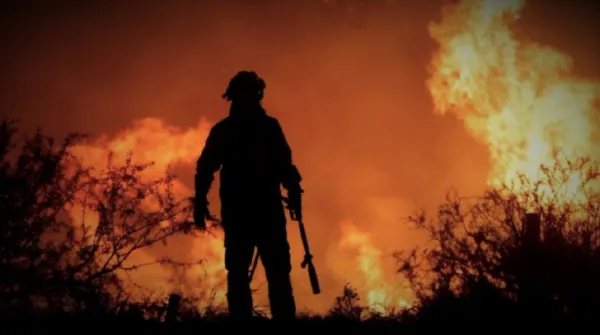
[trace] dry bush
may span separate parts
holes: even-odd
[[[600,248],[600,201],[598,165],[589,159],[571,161],[557,157],[554,166],[542,166],[541,176],[537,181],[521,176],[515,183],[489,189],[482,197],[462,197],[452,191],[434,215],[430,216],[423,212],[409,219],[410,224],[428,232],[430,239],[428,245],[396,255],[401,265],[400,272],[410,280],[424,310],[432,305],[446,306],[447,312],[455,317],[458,310],[474,315],[515,309],[515,305],[536,314],[564,318],[587,318],[600,309]],[[535,230],[528,230],[524,220],[528,212],[539,216],[541,236],[535,236]]]
[[[0,123],[0,304],[4,311],[22,311],[40,308],[55,310],[87,310],[104,311],[116,308],[128,299],[123,288],[126,273],[137,268],[126,263],[132,253],[161,241],[185,228],[190,213],[189,202],[176,200],[171,191],[172,176],[167,173],[163,179],[147,182],[138,177],[147,166],[133,164],[130,158],[122,165],[115,165],[109,158],[109,164],[98,170],[84,168],[76,157],[70,154],[69,149],[84,137],[70,134],[60,146],[38,131],[35,136],[25,138],[20,146],[17,137],[17,123],[10,121]],[[75,208],[81,208],[81,215],[91,212],[95,214],[96,220],[75,220],[69,215]]]
[[[351,285],[347,284],[343,287],[343,291],[340,296],[336,297],[335,301],[332,307],[329,312],[329,316],[336,318],[342,318],[355,321],[359,320],[363,317],[363,313],[368,309],[365,307],[360,305],[360,298],[358,293]]]

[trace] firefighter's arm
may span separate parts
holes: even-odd
[[[280,168],[281,183],[284,188],[289,191],[295,191],[300,190],[300,183],[302,178],[292,158],[292,151],[287,141],[280,123],[276,120],[274,120],[275,139],[274,140],[277,146],[276,150]]]
[[[217,129],[213,127],[209,133],[203,150],[197,161],[195,176],[195,187],[196,201],[205,202],[209,191],[214,180],[214,175],[221,167],[221,146],[219,138],[219,133]]]

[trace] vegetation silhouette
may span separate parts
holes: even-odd
[[[126,262],[129,256],[137,250],[148,247],[177,233],[186,227],[177,217],[185,218],[190,209],[186,203],[175,201],[170,188],[173,176],[168,173],[161,179],[145,183],[137,177],[148,166],[133,164],[130,156],[123,166],[114,165],[110,155],[107,166],[92,173],[92,169],[84,168],[79,159],[70,153],[70,149],[85,137],[76,133],[68,136],[58,147],[52,138],[43,135],[40,131],[22,141],[21,150],[17,152],[17,122],[4,120],[0,125],[0,254],[1,261],[0,306],[3,312],[15,316],[36,310],[52,313],[68,311],[78,313],[104,314],[132,306],[124,306],[128,299],[123,281],[117,274],[135,270],[140,266],[129,266]],[[83,221],[77,224],[69,218],[68,210],[78,205],[83,213],[97,213],[97,223]],[[143,207],[143,201],[151,199],[157,204],[151,209]],[[172,221],[172,225],[162,227],[161,222]]]
[[[305,315],[294,321],[297,329],[313,329],[327,325],[348,333],[421,333],[432,329],[463,332],[481,330],[482,324],[495,329],[531,325],[553,327],[558,324],[591,324],[599,309],[600,256],[599,239],[600,197],[595,186],[599,179],[597,163],[589,160],[567,161],[557,158],[556,165],[542,169],[544,175],[537,182],[521,178],[522,188],[505,185],[490,189],[481,197],[462,197],[453,191],[432,217],[423,212],[407,220],[413,225],[430,233],[429,244],[416,249],[397,253],[399,275],[408,278],[419,301],[412,308],[383,314],[376,313],[361,303],[355,289],[347,284],[326,315]],[[40,131],[19,141],[18,122],[5,120],[0,123],[0,307],[3,323],[20,322],[23,327],[49,322],[97,321],[98,326],[131,323],[154,330],[214,329],[220,331],[238,326],[227,321],[226,313],[215,309],[199,310],[192,297],[161,296],[135,302],[127,293],[126,273],[137,268],[126,262],[132,252],[164,241],[174,235],[188,232],[194,206],[187,199],[176,201],[170,189],[174,176],[167,171],[164,178],[148,182],[137,177],[147,165],[134,165],[130,159],[122,165],[108,164],[92,173],[69,150],[86,136],[74,134],[58,145]],[[585,195],[585,201],[566,201],[558,196],[563,186],[576,171],[582,174],[580,193]],[[99,223],[79,227],[66,213],[74,205],[99,214]],[[145,209],[143,199],[154,199],[157,206]],[[256,324],[266,327],[272,324],[265,318],[257,318]],[[176,262],[166,259],[158,261],[177,266]],[[539,230],[534,229],[539,219]],[[171,225],[160,224],[171,220]]]
[[[533,324],[550,327],[568,322],[590,323],[600,310],[600,262],[599,233],[600,195],[598,187],[600,176],[597,162],[582,158],[575,161],[562,158],[557,152],[553,166],[542,166],[540,179],[532,180],[521,174],[513,184],[504,183],[487,191],[480,197],[461,197],[455,192],[449,193],[446,202],[439,207],[435,215],[429,216],[423,211],[407,220],[418,228],[429,232],[431,244],[426,248],[417,248],[409,252],[398,252],[396,256],[401,265],[399,271],[408,278],[419,301],[417,316],[425,326],[438,323],[473,325],[476,321],[499,326],[511,324]]]

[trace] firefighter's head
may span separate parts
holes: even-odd
[[[231,79],[225,93],[221,96],[226,100],[234,102],[236,101],[243,102],[260,102],[262,99],[266,85],[263,79],[258,76],[254,71],[240,71]]]

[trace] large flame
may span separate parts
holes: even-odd
[[[107,165],[110,151],[115,164],[123,164],[132,151],[134,163],[154,163],[141,173],[146,182],[162,178],[170,166],[181,164],[189,165],[194,163],[202,149],[209,130],[210,124],[202,119],[195,128],[183,129],[170,126],[158,119],[147,118],[136,121],[128,128],[111,137],[105,135],[97,137],[89,143],[74,147],[72,151],[74,155],[78,156],[86,167],[102,168]],[[186,236],[190,250],[173,250],[177,253],[183,253],[176,261],[182,262],[203,259],[203,263],[182,274],[174,273],[159,265],[140,268],[129,277],[138,285],[153,291],[167,293],[176,291],[195,296],[204,290],[212,300],[211,303],[223,304],[225,295],[223,283],[225,276],[223,261],[222,237],[208,234],[198,237]],[[77,226],[85,225],[94,226],[98,221],[98,214],[89,210],[82,217],[83,209],[76,206],[70,211],[72,219]],[[132,254],[128,261],[129,265],[147,264],[158,260],[163,254],[153,254],[151,250],[140,249]],[[191,196],[194,192],[181,179],[174,179],[173,193],[181,199]]]
[[[574,160],[580,157],[598,159],[599,152],[591,139],[598,134],[597,114],[600,86],[597,82],[584,80],[572,74],[573,61],[570,57],[549,47],[518,40],[511,29],[511,25],[517,18],[525,2],[518,0],[466,0],[445,9],[442,22],[430,24],[430,34],[439,44],[439,49],[432,59],[428,84],[437,112],[443,114],[452,113],[461,119],[469,132],[488,146],[494,166],[489,179],[490,184],[495,185],[500,182],[517,182],[516,174],[523,174],[531,180],[538,179],[541,165],[552,166],[557,152],[565,159]],[[574,175],[563,195],[573,198],[580,177]]]
[[[299,295],[299,306],[301,310],[307,309],[306,304],[310,305],[309,311],[326,311],[345,282],[349,281],[354,286],[365,296],[369,307],[380,313],[386,313],[393,309],[406,308],[410,292],[394,283],[394,267],[381,261],[382,254],[368,234],[351,224],[342,223],[342,236],[338,248],[329,255],[336,265],[329,269],[318,263],[320,276],[326,281],[333,276],[333,281],[337,288],[327,285],[320,301],[312,301],[301,292],[308,291],[306,275],[301,269],[292,272],[295,290]],[[127,128],[112,136],[102,135],[74,148],[72,152],[82,160],[84,166],[101,168],[107,165],[110,151],[114,164],[124,163],[131,151],[135,163],[154,163],[141,175],[148,182],[163,177],[169,166],[182,165],[192,167],[202,149],[210,127],[208,122],[202,121],[194,128],[183,129],[167,125],[161,119],[147,118],[135,121]],[[170,255],[180,262],[202,259],[204,263],[182,273],[160,265],[144,267],[129,275],[127,279],[147,289],[164,293],[180,292],[187,296],[203,296],[202,305],[213,304],[223,305],[226,300],[223,240],[221,235],[214,236],[208,235],[178,237],[178,242],[169,244],[168,250],[141,249],[132,254],[126,265],[147,264]],[[371,221],[379,227],[397,213],[398,202],[384,199],[376,199],[372,201],[374,211]],[[75,206],[70,211],[72,219],[77,226],[84,224],[93,227],[99,222],[98,213]],[[184,180],[175,178],[173,191],[178,198],[190,197],[194,192]],[[298,239],[291,238],[293,258],[302,258],[302,248]],[[260,287],[264,282],[264,274],[257,270],[254,287]],[[256,298],[258,307],[267,299],[259,294]],[[356,250],[356,254],[348,255],[347,250]]]
[[[598,126],[593,118],[598,112],[597,100],[600,87],[596,82],[583,80],[571,74],[572,60],[554,49],[536,44],[519,41],[509,27],[523,6],[523,2],[514,0],[468,0],[447,8],[442,22],[430,24],[430,34],[440,45],[432,60],[428,84],[437,113],[452,113],[462,119],[468,131],[488,146],[494,164],[489,179],[490,184],[515,179],[516,173],[525,173],[528,177],[536,178],[541,164],[552,164],[556,149],[569,159],[585,156],[599,159],[591,138],[598,135]],[[169,126],[159,119],[145,118],[113,136],[102,136],[74,150],[87,166],[105,166],[109,149],[115,153],[115,160],[124,160],[129,151],[133,149],[135,161],[156,163],[143,175],[149,179],[161,178],[168,166],[177,164],[192,165],[201,151],[210,126],[209,122],[201,121],[195,128],[183,129]],[[387,218],[368,218],[371,230],[352,224],[356,218],[340,224],[341,241],[331,241],[336,250],[327,255],[332,264],[317,264],[320,276],[325,277],[333,271],[345,277],[337,282],[340,289],[346,280],[357,287],[370,306],[383,313],[389,307],[405,307],[412,304],[412,296],[407,289],[398,287],[398,277],[392,277],[393,269],[384,264],[379,241],[374,237],[386,235],[386,228],[382,224]],[[217,301],[225,301],[222,236],[207,236],[185,238],[191,247],[181,247],[182,261],[203,258],[207,263],[182,274],[175,274],[163,267],[144,268],[134,274],[134,280],[151,289],[165,291],[178,291],[195,296],[201,290],[215,291]],[[132,255],[130,263],[146,263],[160,258],[151,249]],[[308,285],[305,272],[294,269],[292,277],[300,277],[294,282],[299,297],[309,300],[299,284]],[[76,224],[98,221],[92,212],[83,219],[81,208],[73,208],[71,215]],[[175,180],[175,194],[186,198],[194,192],[183,180]],[[339,289],[327,286],[322,295],[327,297],[325,304],[330,304]],[[293,259],[302,257],[298,240],[292,239]],[[402,210],[394,203],[385,206],[395,217]]]

